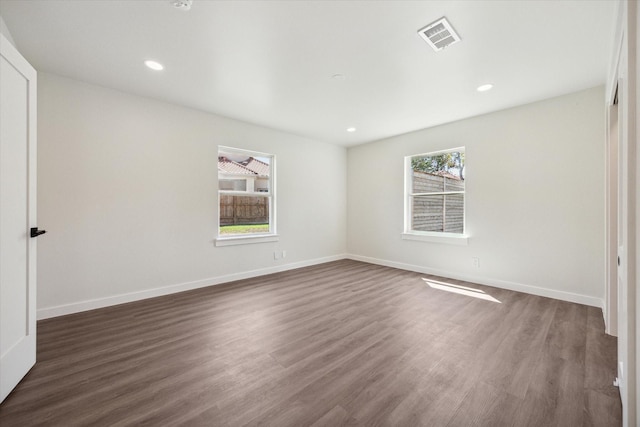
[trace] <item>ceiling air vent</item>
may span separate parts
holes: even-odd
[[[449,46],[460,41],[460,36],[459,36],[444,16],[419,30],[418,33],[435,51],[440,51]]]

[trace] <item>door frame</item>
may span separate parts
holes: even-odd
[[[616,81],[612,91],[607,96],[607,134],[605,152],[605,282],[605,303],[603,309],[605,324],[605,332],[610,335],[618,336],[618,267],[617,263],[618,251],[618,161],[619,141],[618,98],[619,82]]]
[[[618,334],[618,381],[622,403],[623,427],[636,426],[638,422],[638,399],[637,388],[640,381],[637,377],[637,331],[637,303],[636,276],[638,243],[636,234],[638,217],[636,194],[638,166],[637,159],[637,110],[638,96],[637,92],[638,76],[637,70],[638,50],[638,6],[636,2],[619,2],[617,12],[618,18],[616,43],[607,85],[607,126],[611,125],[611,109],[616,86],[618,86],[618,129],[617,180],[618,188],[617,213],[618,223],[616,229],[612,229],[612,221],[606,220],[606,269],[605,318],[608,332],[612,323],[613,302],[610,296],[614,286],[612,282],[613,268],[610,255],[614,231],[616,240],[620,246],[617,250],[616,259],[620,256],[620,266],[615,269],[618,280],[617,330]],[[607,204],[612,201],[610,182],[607,181],[606,189],[607,211],[611,207]],[[610,149],[610,131],[607,127],[607,155]],[[608,180],[611,171],[609,167],[612,162],[606,162]]]

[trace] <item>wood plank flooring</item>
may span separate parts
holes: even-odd
[[[616,338],[605,335],[601,310],[591,307],[348,260],[345,260],[38,322],[38,363],[0,407],[0,426],[22,426],[315,426],[621,426],[621,407],[617,389],[612,386],[616,362]]]

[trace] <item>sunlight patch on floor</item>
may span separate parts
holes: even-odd
[[[498,303],[502,303],[500,301],[490,295],[479,289],[472,288],[468,287],[430,279],[423,278],[423,281],[428,284],[431,288],[468,296]]]

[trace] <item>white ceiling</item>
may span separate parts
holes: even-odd
[[[554,1],[216,1],[196,0],[188,13],[174,9],[167,0],[28,0],[0,0],[0,11],[19,49],[38,71],[49,72],[238,119],[342,145],[349,146],[604,84],[612,43],[616,0]],[[416,30],[445,15],[463,40],[437,54],[418,35]],[[142,65],[145,59],[154,59],[166,65],[163,72],[153,72]],[[475,87],[487,82],[496,85],[490,92],[478,93]],[[342,82],[330,77],[337,73],[347,76]],[[345,131],[351,125],[358,129],[353,134]]]

